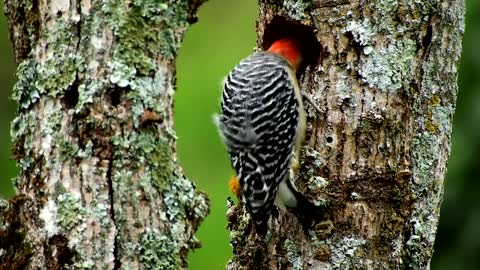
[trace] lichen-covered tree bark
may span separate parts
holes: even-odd
[[[209,209],[207,197],[196,190],[192,182],[185,178],[176,160],[175,135],[173,128],[173,97],[175,86],[175,59],[183,36],[190,22],[194,21],[197,8],[203,0],[141,1],[66,1],[62,0],[42,1],[21,1],[5,0],[5,9],[18,69],[13,96],[18,103],[18,115],[12,123],[11,132],[14,144],[14,154],[21,170],[15,181],[17,194],[11,201],[2,203],[0,221],[0,257],[2,269],[185,269],[188,250],[199,245],[194,234]]]
[[[429,269],[443,192],[457,90],[457,69],[461,51],[461,39],[464,28],[464,0],[394,0],[362,1],[348,0],[286,1],[260,0],[260,15],[258,23],[259,47],[265,46],[264,34],[269,31],[270,23],[279,16],[299,22],[312,28],[320,44],[320,56],[302,77],[302,87],[320,109],[320,114],[307,104],[308,130],[297,186],[313,200],[327,205],[326,217],[306,235],[293,215],[283,212],[272,222],[271,235],[262,241],[253,235],[247,215],[237,204],[228,210],[234,256],[228,264],[228,269]]]

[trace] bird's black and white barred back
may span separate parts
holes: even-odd
[[[216,121],[230,156],[231,162],[239,178],[244,200],[255,224],[257,232],[264,234],[267,229],[267,224],[278,189],[282,181],[287,181],[289,188],[291,188],[289,168],[293,150],[297,128],[299,124],[299,108],[303,109],[295,93],[295,86],[292,81],[288,62],[280,56],[266,52],[258,52],[240,62],[225,79],[221,107],[221,114]]]

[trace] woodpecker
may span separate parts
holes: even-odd
[[[299,168],[300,150],[305,137],[306,119],[299,85],[296,76],[302,60],[301,52],[297,43],[290,39],[280,39],[273,43],[267,51],[254,53],[240,62],[227,76],[224,81],[220,115],[215,117],[215,121],[230,157],[231,163],[237,174],[239,180],[243,200],[254,222],[256,232],[260,235],[265,235],[268,228],[268,223],[274,204],[283,209],[289,209],[295,214],[297,210],[308,211],[314,206],[300,193],[296,189],[292,182],[293,175]]]

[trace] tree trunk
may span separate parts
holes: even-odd
[[[173,128],[173,97],[175,86],[175,60],[180,43],[189,23],[194,21],[197,8],[204,0],[147,1],[15,1],[5,0],[5,10],[9,24],[10,36],[18,66],[17,79],[13,96],[18,102],[18,115],[13,122],[11,132],[14,143],[14,154],[21,170],[15,181],[17,194],[10,202],[2,204],[0,239],[1,269],[185,269],[188,250],[199,246],[194,234],[209,209],[207,196],[197,191],[193,183],[185,178],[176,160],[175,135]]]
[[[305,1],[284,1],[260,0],[260,17],[258,23],[259,47],[267,47],[266,33],[283,29],[271,29],[278,18],[284,18],[285,24],[299,22],[312,28],[320,44],[320,55],[302,77],[301,87],[320,109],[320,114],[307,104],[308,132],[303,152],[301,171],[296,183],[300,190],[319,203],[327,204],[326,218],[305,235],[293,214],[283,212],[272,222],[271,235],[264,241],[252,235],[250,220],[242,207],[233,204],[228,212],[234,256],[228,264],[227,269],[429,269],[443,192],[457,90],[457,68],[461,50],[461,39],[464,29],[464,0],[382,1],[337,1],[333,0]]]

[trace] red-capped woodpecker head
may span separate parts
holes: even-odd
[[[284,38],[286,39],[280,39],[274,42],[267,51],[273,53],[280,55],[286,59],[295,71],[299,71],[298,70],[302,61],[302,55],[298,43],[293,40]]]

